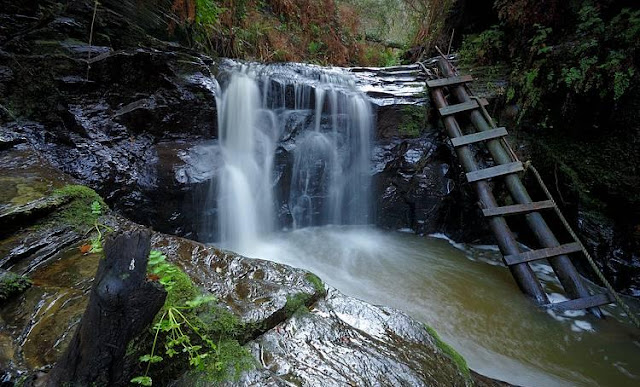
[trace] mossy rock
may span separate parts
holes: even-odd
[[[308,273],[306,274],[305,275],[305,279],[313,286],[315,290],[318,295],[322,295],[326,294],[326,289],[323,282],[322,281],[318,276],[312,273]]]
[[[29,198],[18,205],[14,205],[0,214],[0,226],[3,226],[5,232],[12,232],[24,226],[46,227],[52,225],[68,225],[77,230],[84,230],[93,225],[107,206],[102,198],[93,189],[80,185],[67,185],[55,190],[49,196],[43,196],[34,191],[29,187],[25,188]],[[100,209],[99,213],[92,211],[92,206],[95,202]]]
[[[308,308],[317,298],[326,294],[326,289],[321,279],[313,273],[306,273],[304,277],[313,287],[315,292],[312,294],[301,292],[287,296],[287,300],[284,309],[286,317],[290,317],[297,313],[303,313],[308,312]]]
[[[293,316],[298,310],[302,308],[306,308],[313,298],[312,294],[305,293],[298,293],[288,296],[287,295],[287,300],[284,308],[286,316],[289,317]]]
[[[108,208],[103,199],[92,189],[81,185],[67,185],[54,191],[52,197],[66,200],[70,203],[65,206],[59,211],[55,213],[54,217],[55,221],[70,225],[77,229],[81,229],[85,227],[90,226],[98,220],[100,214],[93,212],[91,207],[95,201],[103,211]]]
[[[242,372],[254,368],[255,362],[250,353],[237,339],[246,336],[246,327],[238,317],[214,301],[208,301],[196,307],[189,307],[190,302],[203,296],[207,297],[212,296],[199,288],[183,270],[175,264],[162,263],[167,266],[164,272],[171,272],[170,286],[166,287],[167,293],[165,304],[156,317],[154,325],[150,330],[133,341],[128,347],[127,356],[141,374],[144,373],[145,364],[136,361],[140,356],[151,353],[153,346],[155,349],[153,354],[165,359],[158,364],[151,365],[147,376],[151,377],[154,383],[166,384],[182,375],[179,382],[188,385],[209,385],[231,380],[237,380]],[[175,322],[181,325],[180,329],[187,341],[186,348],[196,346],[202,349],[204,355],[202,363],[197,365],[191,364],[187,355],[183,350],[171,355],[166,352],[173,333],[169,331],[155,331],[155,324],[162,324],[161,318],[169,312],[180,316]],[[215,344],[209,348],[202,338],[201,333]],[[157,345],[152,344],[157,332]]]
[[[471,374],[469,368],[464,357],[460,354],[448,344],[443,341],[438,334],[432,327],[425,325],[425,328],[431,337],[432,336],[435,341],[436,346],[448,357],[455,363],[459,370],[466,378],[471,379]]]
[[[12,297],[16,295],[21,293],[31,286],[31,281],[24,277],[14,273],[1,269],[0,270],[0,304],[2,304]]]
[[[418,105],[411,105],[402,107],[401,116],[401,121],[398,130],[399,134],[404,137],[413,137],[411,138],[419,137],[423,131],[427,126],[427,116],[426,107]]]

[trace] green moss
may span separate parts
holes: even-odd
[[[425,324],[425,328],[429,335],[433,337],[436,343],[436,346],[445,354],[455,363],[462,374],[467,378],[471,378],[471,374],[465,359],[454,349],[449,345],[443,341],[441,339],[436,331],[431,327]]]
[[[326,290],[322,281],[319,277],[312,273],[309,273],[305,274],[305,279],[310,283],[311,283],[317,293],[321,295],[326,293]]]
[[[24,277],[14,273],[7,271],[2,271],[0,274],[0,303],[4,302],[12,296],[18,294],[22,292],[31,286],[32,282],[28,279]]]
[[[216,304],[205,309],[198,317],[203,326],[216,337],[237,338],[242,334],[245,327],[236,315],[230,312],[226,309]]]
[[[294,313],[293,316],[300,317],[306,315],[310,313],[310,309],[305,305],[301,305]]]
[[[197,366],[190,365],[189,355],[181,350],[171,356],[166,351],[170,347],[164,347],[171,341],[170,332],[160,331],[154,355],[163,357],[164,361],[151,367],[148,376],[152,377],[154,384],[164,385],[188,370],[187,376],[190,385],[209,385],[213,382],[217,383],[227,380],[237,380],[242,372],[255,366],[250,352],[239,343],[238,338],[247,336],[244,332],[245,326],[238,317],[223,307],[209,300],[195,307],[189,307],[195,300],[202,299],[203,291],[195,285],[189,276],[176,265],[163,261],[155,266],[163,265],[163,273],[170,273],[170,286],[166,286],[167,294],[165,304],[157,315],[154,324],[161,323],[161,316],[168,312],[185,317],[178,320],[182,334],[188,339],[187,343],[192,349],[196,346],[200,347],[199,353],[204,354],[203,363]],[[134,358],[151,353],[151,346],[156,330],[152,330],[129,347],[128,354]],[[141,369],[141,374],[145,371]]]
[[[300,292],[290,296],[287,296],[287,300],[284,309],[287,317],[289,317],[296,313],[297,310],[302,307],[305,307],[312,297],[312,294],[304,293]]]
[[[183,305],[188,301],[192,300],[198,295],[202,293],[192,281],[190,277],[176,265],[168,264],[171,267],[176,270],[172,275],[172,279],[174,283],[172,287],[168,291],[165,306],[172,306]]]
[[[70,199],[69,203],[63,207],[54,216],[55,221],[70,225],[77,229],[81,229],[94,224],[100,216],[92,212],[91,205],[94,201],[98,202],[102,208],[107,208],[107,206],[102,198],[92,189],[81,185],[67,185],[54,191],[52,196],[64,199]]]
[[[247,348],[243,347],[238,341],[230,339],[219,341],[217,351],[217,358],[215,362],[211,362],[207,363],[206,380],[220,383],[224,381],[237,381],[242,373],[242,372],[250,370],[255,367],[255,360],[251,355]]]
[[[422,106],[410,105],[412,106],[404,106],[402,109],[401,121],[398,130],[400,135],[408,137],[418,137],[426,125],[426,109]]]

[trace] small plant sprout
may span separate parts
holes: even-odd
[[[95,220],[93,226],[97,233],[97,236],[91,240],[91,248],[90,252],[95,253],[101,253],[103,250],[103,234],[101,228],[107,231],[112,232],[113,230],[109,227],[105,225],[98,222],[99,217],[103,213],[101,204],[97,201],[93,201],[91,204],[91,213],[95,216]]]

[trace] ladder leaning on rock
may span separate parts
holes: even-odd
[[[571,230],[572,242],[561,244],[547,224],[544,217],[553,211],[562,216],[546,189],[547,200],[533,201],[518,174],[524,171],[526,166],[518,160],[505,139],[508,133],[505,128],[496,128],[485,109],[486,101],[471,95],[465,84],[473,80],[471,76],[458,76],[448,59],[444,55],[438,61],[439,71],[445,77],[432,79],[427,81],[434,102],[440,114],[449,137],[469,182],[475,189],[483,214],[487,220],[503,255],[503,259],[522,291],[540,305],[558,310],[586,309],[597,316],[602,317],[600,306],[620,300],[611,287],[606,293],[591,295],[568,255],[585,251],[583,246]],[[551,304],[529,263],[547,258],[570,300]],[[511,216],[524,216],[530,230],[538,241],[540,248],[532,251],[524,251],[516,239],[505,218]],[[502,178],[509,195],[513,201],[512,205],[500,206],[493,195],[491,182]],[[470,120],[476,132],[465,134],[462,130],[457,118],[464,115]],[[484,144],[489,152],[473,152],[479,144]],[[482,165],[494,165],[484,169],[476,160],[483,160]]]

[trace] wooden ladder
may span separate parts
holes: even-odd
[[[522,291],[542,306],[561,311],[568,310],[587,309],[595,315],[602,316],[599,306],[614,302],[614,296],[608,293],[591,295],[584,285],[583,280],[568,257],[569,254],[582,253],[581,244],[577,241],[560,244],[542,216],[557,209],[552,197],[539,201],[532,201],[518,174],[524,171],[525,166],[513,156],[505,140],[508,133],[504,127],[495,128],[483,108],[488,102],[471,95],[466,85],[474,79],[469,75],[455,76],[453,67],[444,56],[438,64],[444,77],[427,81],[432,97],[444,123],[451,143],[458,156],[466,175],[466,179],[476,190],[483,215],[487,220],[497,240],[505,263],[512,273]],[[539,281],[529,264],[542,259],[547,259],[568,295],[569,301],[550,303]],[[523,215],[529,227],[540,243],[541,248],[524,252],[504,218]],[[496,202],[490,182],[502,178],[512,200],[517,204],[501,206]],[[475,132],[466,134],[462,132],[457,118],[465,115],[473,125]],[[486,152],[476,152],[481,143],[489,150],[490,157]],[[484,169],[477,163],[477,159],[484,159],[484,165],[495,165]]]

